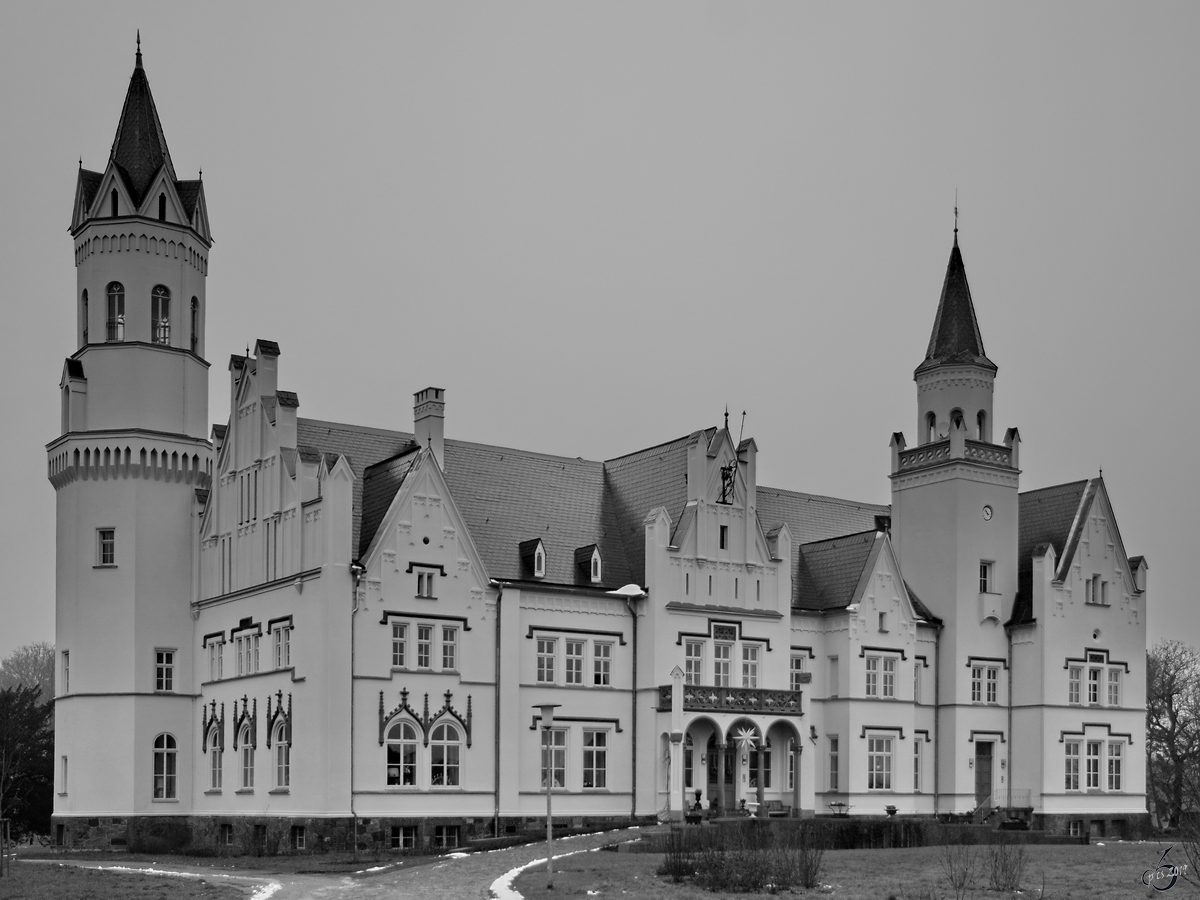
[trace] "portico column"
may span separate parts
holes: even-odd
[[[722,741],[715,744],[717,756],[717,785],[716,798],[717,810],[719,814],[724,813],[724,795],[726,752],[725,754],[726,745]]]
[[[756,799],[758,806],[756,813],[757,816],[761,816],[764,809],[764,796],[766,776],[764,768],[764,753],[765,737],[761,737],[755,748],[756,758],[757,779],[756,790]]]

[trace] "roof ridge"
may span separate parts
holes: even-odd
[[[634,456],[684,442],[690,441],[698,435],[717,430],[715,426],[707,428],[701,429],[691,432],[686,435],[675,438],[604,460],[605,464],[622,461]]]
[[[841,498],[830,495],[814,494],[782,488],[778,488],[762,485],[757,485],[757,492],[768,491],[791,496],[807,498],[811,500],[823,502],[849,503],[865,507],[871,506],[884,507],[889,507],[891,504],[866,501],[853,500],[846,498]]]
[[[801,549],[812,547],[816,547],[823,544],[830,545],[838,541],[846,540],[852,538],[861,538],[869,535],[873,537],[881,533],[874,529],[867,529],[862,531],[845,534],[819,540],[807,542],[799,544]]]
[[[1034,494],[1060,489],[1077,487],[1079,485],[1085,485],[1092,479],[1088,478],[1084,478],[1069,482],[1065,482],[1053,485],[1049,485],[1042,487],[1019,492],[1018,497],[1027,497]]]

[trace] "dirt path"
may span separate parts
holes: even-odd
[[[171,865],[162,867],[136,863],[125,866],[81,862],[72,864],[119,873],[174,875],[178,877],[200,877],[214,884],[228,883],[241,888],[254,900],[431,900],[488,900],[493,882],[508,872],[545,857],[545,843],[538,843],[499,850],[451,856],[406,870],[403,864],[365,865],[362,871],[349,875],[278,874],[267,871],[244,870],[234,874],[216,873],[210,868]],[[555,855],[589,850],[636,836],[639,830],[626,829],[597,834],[569,837],[553,841]]]

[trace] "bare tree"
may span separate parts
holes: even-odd
[[[41,834],[48,830],[53,803],[53,732],[51,724],[52,705],[40,702],[40,690],[36,687],[17,686],[0,690],[0,817],[13,818],[18,834],[33,830]]]
[[[0,689],[23,685],[27,687],[37,687],[41,689],[41,702],[49,704],[54,698],[55,647],[47,642],[38,642],[23,646],[14,651],[0,663]]]
[[[1179,828],[1185,811],[1197,809],[1200,798],[1200,651],[1178,641],[1164,640],[1157,643],[1147,656],[1147,723],[1148,785],[1159,822],[1171,828]]]

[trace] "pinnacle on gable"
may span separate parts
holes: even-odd
[[[176,180],[173,166],[142,62],[140,43],[135,66],[127,93],[110,155],[110,161],[116,166],[133,198],[135,205],[140,206],[154,178],[164,166],[172,183]]]
[[[925,359],[917,369],[917,374],[940,365],[974,365],[996,371],[996,365],[986,356],[974,309],[964,264],[956,237],[952,250]]]

